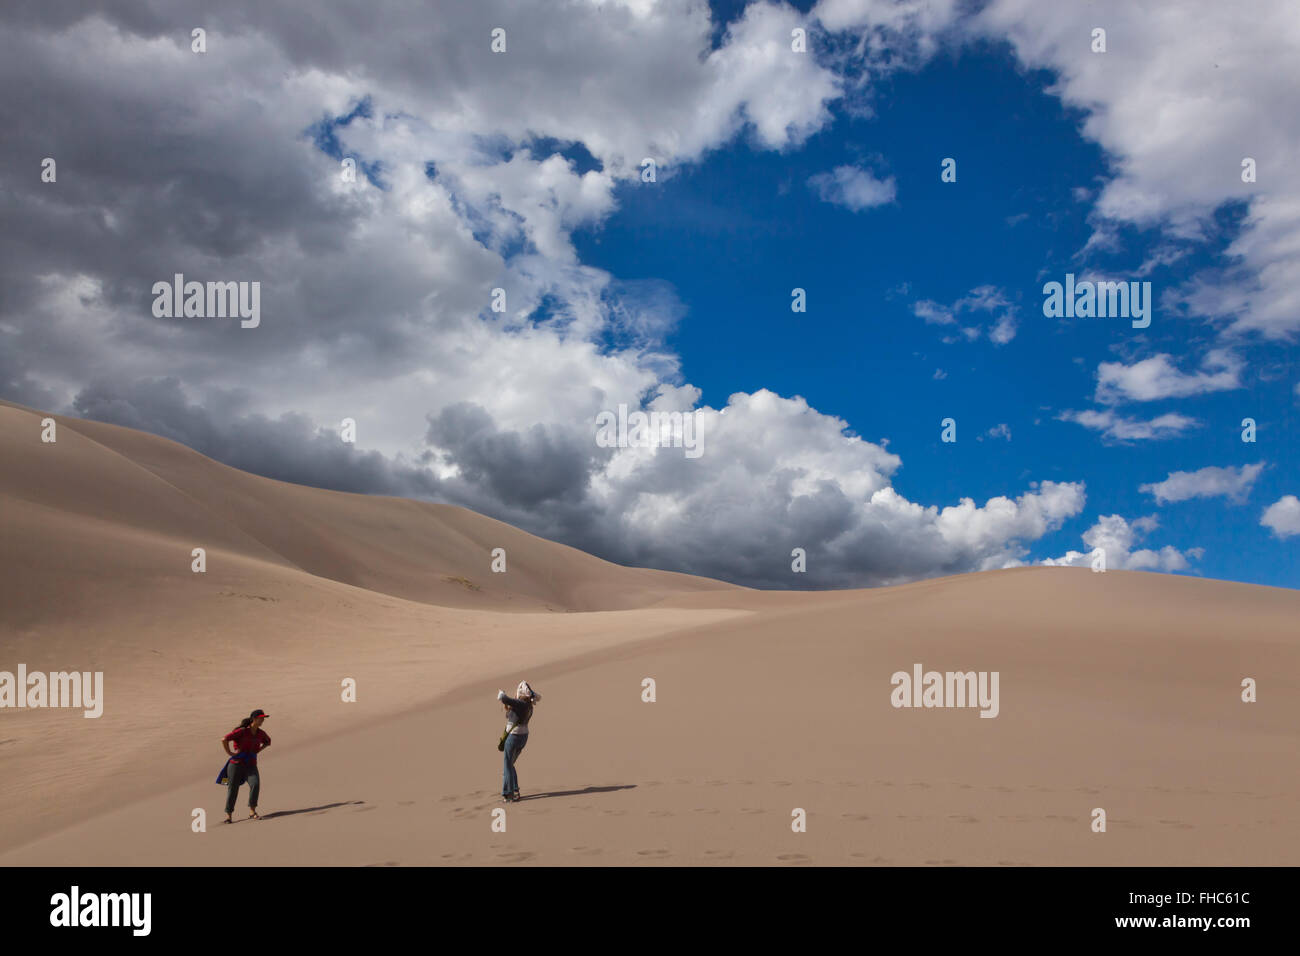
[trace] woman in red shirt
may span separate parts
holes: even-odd
[[[222,745],[229,759],[226,769],[227,798],[225,823],[231,823],[239,787],[245,780],[250,784],[249,799],[250,819],[261,819],[256,810],[260,788],[260,779],[257,766],[257,754],[271,744],[271,738],[260,727],[268,715],[262,709],[256,709],[233,730],[222,738]],[[231,749],[233,743],[235,750]]]

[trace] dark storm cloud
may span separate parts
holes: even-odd
[[[485,484],[504,506],[532,508],[560,498],[579,501],[583,498],[596,462],[596,447],[592,436],[582,438],[570,433],[551,431],[539,423],[523,432],[500,432],[486,409],[471,403],[458,403],[429,418],[428,442],[444,449],[449,462],[456,465],[465,481]]]
[[[437,481],[423,468],[393,462],[377,451],[364,452],[341,440],[339,433],[316,427],[306,416],[290,412],[274,420],[255,414],[224,421],[203,407],[187,402],[177,379],[160,379],[119,387],[101,383],[88,387],[76,395],[71,411],[76,416],[142,430],[168,438],[233,467],[278,480],[339,491],[419,497],[437,496]]]

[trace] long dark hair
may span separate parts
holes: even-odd
[[[239,727],[236,729],[245,729],[249,727],[253,721],[253,718],[247,717],[240,721]]]

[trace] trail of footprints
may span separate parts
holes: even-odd
[[[1154,786],[1139,788],[1081,786],[1067,789],[1053,789],[1034,784],[1018,788],[999,784],[985,787],[959,782],[933,784],[925,781],[900,782],[880,779],[866,786],[889,788],[980,790],[1003,794],[1058,794],[1075,793],[1093,796],[1105,793],[1179,792],[1169,788]],[[489,808],[505,806],[492,790],[476,790],[437,798],[436,804],[458,804],[446,810],[453,819],[479,818]],[[991,819],[1020,823],[1047,822],[1078,827],[1083,815],[1017,813],[991,815]],[[982,818],[968,813],[942,814],[894,814],[896,820],[913,823],[934,822],[981,824]],[[1258,794],[1187,787],[1180,792],[1197,796],[1244,796],[1259,800],[1290,798],[1300,802],[1300,797],[1288,793]],[[702,785],[712,787],[724,786],[732,782],[713,778],[700,781],[678,777],[668,784],[661,780],[649,780],[639,785],[647,787]],[[614,817],[626,816],[633,811],[622,808],[599,807],[586,802],[564,804],[564,808]],[[866,864],[894,865],[899,862],[889,857],[856,850],[847,854],[850,859]],[[521,863],[538,857],[534,851],[501,851],[493,856],[495,862]],[[632,851],[632,858],[642,861],[665,860],[673,854],[667,848],[648,848]],[[776,862],[799,866],[815,862],[812,857],[803,853],[787,852],[773,855]],[[578,845],[566,850],[573,857],[594,858],[610,853],[605,847]],[[437,862],[453,864],[475,861],[477,854],[449,852],[440,854]],[[734,850],[704,849],[701,856],[708,861],[725,861],[735,858]],[[852,824],[873,820],[873,815],[862,812],[842,812],[837,818]],[[771,807],[738,806],[731,809],[745,816],[779,812]],[[1194,829],[1196,825],[1182,820],[1160,818],[1154,824],[1177,829]],[[522,807],[531,816],[551,813],[551,806],[531,805],[526,796]],[[644,812],[655,819],[676,817],[679,811],[656,807]],[[1141,828],[1146,824],[1120,818],[1109,821],[1111,828]],[[924,859],[923,865],[946,866],[961,865],[955,858]],[[720,807],[693,807],[686,813],[712,815],[724,813]],[[421,801],[407,799],[394,802],[400,808],[420,808]],[[835,780],[835,786],[850,788],[864,786],[861,781]],[[366,804],[352,808],[348,812],[366,812],[379,808],[379,804]],[[782,788],[795,786],[795,781],[777,778],[769,783]],[[365,865],[390,867],[401,865],[395,861],[382,861]],[[751,778],[734,781],[740,786],[752,786],[757,782]],[[1026,865],[1010,860],[997,860],[999,866]],[[822,786],[823,780],[808,778],[803,783]],[[1278,821],[1258,820],[1256,826]],[[1237,826],[1251,826],[1246,821]]]

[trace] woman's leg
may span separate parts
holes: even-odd
[[[231,762],[227,768],[227,797],[225,809],[226,815],[229,816],[233,814],[239,787],[242,781],[241,766],[236,762]]]
[[[515,755],[515,763],[518,760],[529,739],[528,735],[522,735],[518,737],[518,742]],[[519,789],[517,771],[512,764],[512,784],[513,782],[512,792],[518,795]]]
[[[258,804],[260,789],[260,777],[257,767],[253,766],[247,773],[247,780],[250,786],[249,803],[249,807],[251,811],[255,811]]]
[[[503,754],[502,797],[508,797],[511,792],[511,777],[513,773],[513,754],[512,735],[506,735]]]

